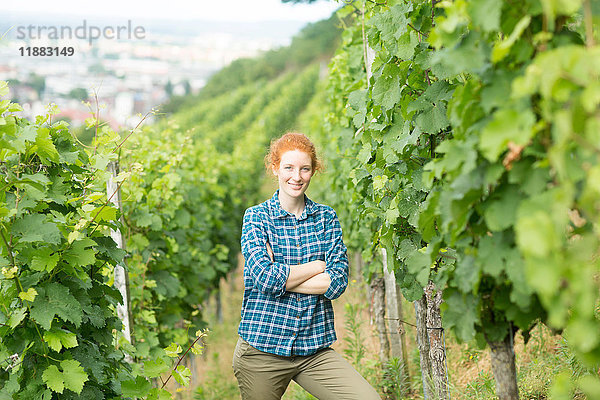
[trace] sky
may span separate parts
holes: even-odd
[[[252,22],[282,20],[313,22],[329,17],[333,11],[342,5],[340,0],[323,0],[310,4],[284,4],[279,0],[198,0],[194,1],[184,0],[104,0],[100,1],[66,0],[27,0],[23,1],[0,1],[0,13],[13,12],[17,13],[75,15],[86,17],[115,17],[131,19],[140,18],[182,19],[195,20]]]

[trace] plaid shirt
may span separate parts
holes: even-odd
[[[343,293],[348,283],[348,267],[347,250],[342,239],[342,231],[335,211],[330,207],[313,202],[305,196],[305,209],[299,218],[282,209],[278,197],[278,189],[271,199],[246,210],[243,220],[241,242],[242,252],[245,259],[244,276],[244,293],[238,334],[256,349],[281,356],[309,355],[332,344],[336,339],[332,301]],[[322,295],[303,294],[286,291],[286,281],[293,265],[321,259],[326,263],[325,272],[331,277],[331,283],[327,291]],[[274,263],[268,256],[266,244],[267,240],[271,246],[274,254]]]

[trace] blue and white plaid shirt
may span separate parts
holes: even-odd
[[[244,276],[244,293],[238,334],[256,349],[281,356],[309,355],[332,344],[336,339],[332,301],[345,291],[348,283],[348,268],[347,249],[342,240],[342,231],[336,213],[331,207],[316,203],[305,196],[305,209],[299,218],[281,208],[277,190],[271,199],[247,209],[244,215],[241,240],[242,253],[245,259]],[[324,295],[303,294],[286,291],[286,283],[290,270],[295,265],[321,259],[326,262],[325,272],[331,277],[331,284]],[[274,254],[274,263],[270,259],[266,245],[267,240],[271,246]]]

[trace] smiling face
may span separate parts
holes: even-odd
[[[273,173],[278,177],[280,192],[280,197],[284,196],[291,200],[301,198],[304,194],[308,187],[313,173],[312,160],[309,154],[300,150],[289,150],[282,154],[278,170],[273,167]]]

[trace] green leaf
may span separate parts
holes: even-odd
[[[3,97],[9,94],[10,91],[8,87],[8,82],[6,81],[0,81],[0,97]]]
[[[494,0],[478,0],[480,1],[469,2],[467,6],[473,25],[480,28],[485,31],[495,31],[500,29],[500,21],[502,2]]]
[[[147,399],[148,400],[171,400],[172,396],[170,392],[165,389],[153,388],[152,388],[149,393]]]
[[[588,397],[588,399],[598,399],[600,392],[600,381],[598,377],[591,374],[582,376],[578,383],[581,389]]]
[[[106,324],[105,313],[102,308],[97,305],[90,304],[84,306],[83,309],[85,313],[85,317],[91,324],[97,328],[103,328]]]
[[[413,30],[409,30],[402,36],[399,39],[396,43],[396,48],[394,54],[401,60],[408,60],[412,59],[415,53],[415,48],[419,45],[419,41],[417,35]]]
[[[497,63],[507,56],[509,52],[513,45],[529,25],[531,19],[531,15],[524,15],[515,26],[512,33],[506,38],[496,43],[492,51],[491,59],[493,63]]]
[[[49,164],[48,161],[58,163],[59,159],[59,155],[53,142],[50,136],[48,128],[44,127],[39,127],[37,130],[37,134],[35,142],[35,149],[42,162],[45,164]]]
[[[415,122],[422,132],[429,133],[436,133],[448,126],[449,122],[446,115],[447,100],[452,96],[452,89],[446,81],[437,81],[428,87],[426,91],[408,106],[407,112],[417,111]]]
[[[384,175],[380,176],[375,176],[373,179],[373,189],[376,190],[382,190],[385,186],[385,185],[388,181],[388,176]]]
[[[440,195],[439,191],[429,192],[427,197],[419,206],[419,216],[417,226],[423,237],[423,240],[428,241],[437,234],[436,217],[436,210],[438,206]]]
[[[37,250],[31,261],[31,269],[37,271],[46,271],[51,272],[55,268],[58,263],[60,257],[58,253],[48,247],[44,247]]]
[[[427,254],[425,254],[421,251],[416,251],[406,258],[405,262],[408,272],[412,274],[416,277],[418,283],[423,287],[427,284],[429,278],[429,274],[432,262],[431,261],[431,257]]]
[[[535,122],[535,117],[530,109],[519,110],[511,109],[501,109],[495,113],[492,120],[486,125],[481,134],[480,142],[479,146],[483,154],[489,161],[494,162],[497,160],[501,153],[508,149],[509,142],[522,146],[526,145],[532,137],[534,133],[533,127]]]
[[[516,74],[512,71],[509,71],[500,69],[490,72],[486,86],[481,89],[481,98],[479,103],[487,115],[496,108],[502,108],[506,103],[506,99],[511,96],[511,86]]]
[[[126,397],[136,398],[143,397],[147,396],[152,387],[151,383],[146,380],[143,376],[137,376],[135,381],[131,380],[122,382],[121,387],[123,396]]]
[[[404,273],[396,274],[397,279],[400,283],[400,287],[402,294],[406,299],[408,301],[415,301],[419,299],[423,296],[423,287],[417,281],[413,275]]]
[[[59,370],[56,365],[51,365],[45,369],[42,375],[42,379],[51,390],[58,393],[62,394],[65,386],[64,381],[63,374]]]
[[[178,345],[174,343],[171,343],[168,347],[164,349],[167,356],[174,358],[174,357],[178,357],[179,353],[183,352],[181,346]]]
[[[462,294],[454,289],[446,289],[444,292],[444,302],[441,307],[443,308],[442,314],[443,326],[447,329],[453,329],[457,335],[458,339],[465,342],[471,340],[475,335],[475,324],[478,320],[477,313],[477,299],[471,294]]]
[[[468,32],[456,47],[446,47],[434,52],[431,57],[432,70],[438,78],[443,79],[452,78],[459,74],[472,73],[479,74],[485,67],[488,62],[489,52],[489,46],[487,42],[481,39],[481,35],[475,31]]]
[[[98,153],[89,158],[92,165],[92,167],[98,170],[104,171],[111,160],[111,158],[109,155]]]
[[[170,368],[162,358],[158,358],[154,361],[155,360],[144,361],[144,374],[146,377],[153,378],[157,377],[170,370]]]
[[[421,133],[420,129],[417,128],[411,131],[410,128],[410,122],[406,121],[405,123],[398,122],[393,125],[387,133],[391,139],[384,141],[384,153],[388,145],[391,149],[399,154],[403,153],[407,146],[415,146]]]
[[[100,206],[93,210],[92,215],[96,216],[95,220],[96,222],[105,221],[116,221],[116,214],[117,210],[115,207],[107,206]]]
[[[190,382],[191,375],[191,371],[186,367],[182,365],[180,365],[172,372],[173,376],[178,383],[183,386],[188,386]]]
[[[526,255],[537,257],[546,257],[559,246],[559,240],[556,235],[552,219],[544,210],[538,210],[531,213],[523,213],[519,218],[515,227],[517,238],[517,242],[522,252]]]
[[[483,236],[479,242],[477,258],[478,263],[483,272],[483,273],[491,275],[493,277],[498,278],[504,269],[504,251],[507,250],[502,240],[502,233],[498,233],[491,236]]]
[[[21,242],[43,242],[51,244],[59,244],[61,239],[61,234],[56,224],[46,220],[46,215],[42,214],[27,214],[13,223],[12,228],[12,232],[15,236],[19,236]]]
[[[402,90],[398,75],[393,73],[391,74],[386,73],[381,75],[380,77],[376,79],[372,91],[373,102],[377,105],[381,105],[385,110],[392,109],[400,99]],[[387,72],[385,68],[383,72]]]
[[[389,225],[395,224],[400,214],[397,208],[390,208],[388,209],[387,209],[385,214],[386,216],[386,223]]]
[[[477,289],[479,285],[480,273],[479,266],[475,263],[475,259],[471,256],[467,256],[455,262],[455,272],[454,283],[462,293],[470,293],[472,292],[477,293]]]
[[[20,292],[19,294],[19,298],[26,301],[33,302],[38,293],[37,292],[34,288],[30,288],[26,291],[28,292]]]
[[[90,246],[96,246],[96,242],[90,238],[83,238],[83,239],[74,241],[70,247],[70,248],[65,251],[64,257],[70,265],[77,267],[90,265],[96,262],[95,253],[97,252]]]
[[[88,380],[88,375],[81,366],[79,362],[75,360],[63,360],[60,364],[63,370],[64,387],[75,392],[75,393],[80,394],[82,390],[84,385]]]
[[[27,312],[27,308],[26,307],[22,307],[13,311],[8,320],[7,325],[8,325],[13,329],[19,325],[21,321],[25,318]]]
[[[54,282],[38,288],[39,294],[36,298],[31,307],[31,317],[46,330],[50,330],[52,320],[56,314],[64,321],[71,321],[77,328],[81,323],[83,314],[81,304],[73,297],[68,288],[58,283]]]
[[[374,16],[371,21],[379,33],[382,41],[387,47],[392,47],[397,43],[399,38],[407,31],[409,20],[406,16],[406,13],[412,10],[412,3],[398,4],[390,8],[389,12],[379,13]]]
[[[493,196],[494,200],[490,201],[484,211],[484,217],[489,229],[493,231],[501,231],[513,225],[516,218],[516,213],[521,197],[518,190],[512,186],[501,191]]]
[[[355,112],[353,119],[354,126],[359,127],[364,123],[367,112],[367,89],[361,89],[351,92],[348,96],[348,104]]]
[[[44,332],[44,339],[48,344],[50,348],[59,353],[63,346],[66,348],[72,348],[77,346],[78,344],[76,335],[74,333],[63,330],[53,330]]]

